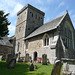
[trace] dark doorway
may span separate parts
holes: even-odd
[[[37,52],[34,52],[34,60],[36,60],[37,54]]]

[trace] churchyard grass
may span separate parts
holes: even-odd
[[[8,69],[7,67],[7,63],[4,61],[0,61],[0,75],[51,75],[52,67],[53,69],[53,64],[43,65],[40,63],[34,63],[34,65],[37,65],[38,69],[34,69],[34,71],[29,71],[29,69],[30,63],[16,63],[16,64],[15,68],[11,69]]]

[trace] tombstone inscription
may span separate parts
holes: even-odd
[[[43,54],[42,57],[42,63],[43,65],[47,65],[47,54]]]

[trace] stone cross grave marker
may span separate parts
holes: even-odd
[[[16,63],[16,59],[14,58],[12,59],[11,60],[8,64],[8,68],[11,69],[9,68],[14,68]]]
[[[42,57],[42,63],[43,65],[47,65],[47,54],[43,54]]]

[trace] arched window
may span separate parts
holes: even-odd
[[[43,38],[43,44],[44,46],[48,46],[49,44],[49,37],[46,33]]]
[[[26,49],[28,49],[28,40],[26,40]]]
[[[32,12],[32,16],[33,18],[33,14]]]

